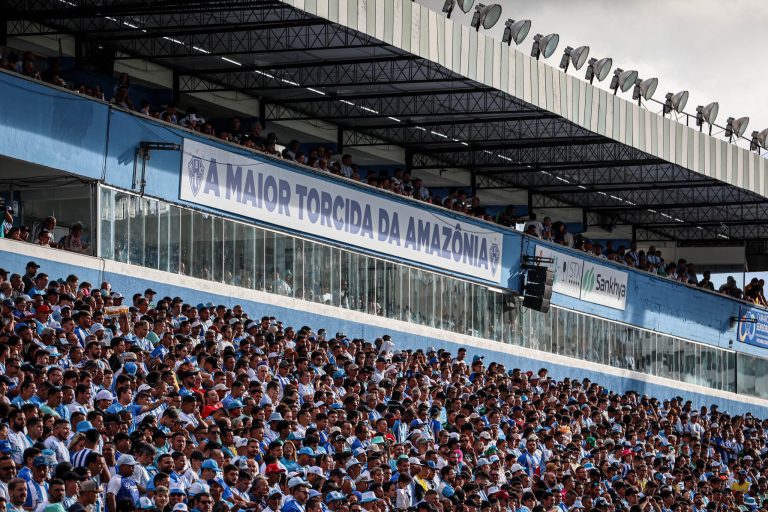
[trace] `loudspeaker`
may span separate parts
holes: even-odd
[[[545,313],[549,311],[550,301],[552,295],[553,279],[553,270],[545,266],[531,266],[526,268],[526,281],[524,287],[524,295],[523,306],[532,309],[540,311]]]
[[[552,294],[552,286],[548,285],[543,282],[529,282],[525,285],[524,295],[529,295],[550,298]]]
[[[528,268],[527,274],[527,278],[528,282],[545,283],[550,286],[554,285],[553,284],[553,270],[548,267],[544,266],[533,266]]]
[[[541,297],[531,296],[524,296],[523,302],[523,306],[529,309],[533,309],[545,313],[549,312],[550,305],[550,300]]]

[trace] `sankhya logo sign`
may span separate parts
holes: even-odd
[[[594,268],[590,268],[583,274],[582,281],[582,290],[587,291],[591,291],[595,289],[595,275]]]

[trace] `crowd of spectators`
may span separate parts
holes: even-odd
[[[697,407],[680,397],[663,401],[633,392],[618,394],[586,379],[553,380],[545,369],[525,372],[458,349],[455,354],[442,348],[410,349],[405,341],[385,335],[372,341],[284,324],[273,317],[249,315],[240,305],[190,304],[177,297],[162,297],[153,290],[124,295],[104,281],[98,287],[74,277],[53,281],[31,260],[21,277],[0,272],[0,421],[0,510],[45,512],[230,512],[361,512],[365,511],[468,512],[657,512],[752,511],[768,509],[768,421],[750,415],[732,416],[713,406]]]

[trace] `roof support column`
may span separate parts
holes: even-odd
[[[527,196],[528,202],[527,206],[528,208],[528,212],[527,212],[529,216],[533,211],[534,197],[534,193],[531,189],[527,189]]]
[[[413,162],[413,151],[410,149],[406,149],[405,152],[405,170],[408,174],[412,174]]]
[[[172,76],[172,101],[178,104],[180,100],[180,73],[176,70],[174,70]]]
[[[344,150],[344,128],[340,125],[338,125],[337,130],[337,154],[343,154]]]
[[[259,121],[262,127],[262,129],[266,129],[266,102],[263,97],[259,97]]]

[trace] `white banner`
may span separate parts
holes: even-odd
[[[582,277],[582,288],[581,298],[586,301],[617,309],[624,310],[626,301],[628,273],[620,271],[611,267],[598,265],[590,261],[585,261]]]
[[[582,260],[568,254],[556,252],[544,246],[536,246],[536,256],[554,260],[553,264],[549,265],[553,270],[553,292],[576,298],[580,298],[581,294],[581,287],[583,264]]]
[[[597,264],[589,260],[583,260],[571,254],[558,252],[544,246],[536,245],[535,256],[552,259],[554,263],[548,265],[553,269],[553,292],[601,305],[621,310],[625,310],[628,278],[628,273],[610,267]]]
[[[271,163],[231,152],[185,138],[183,148],[180,199],[268,223],[410,261],[417,262],[499,284],[501,284],[502,234],[431,211],[329,180],[308,176]]]

